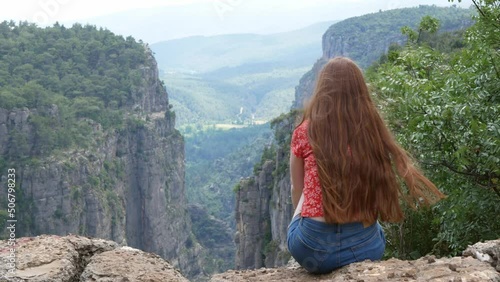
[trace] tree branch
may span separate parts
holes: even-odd
[[[495,193],[496,193],[499,198],[500,198],[500,192],[497,187],[493,186],[492,188]]]
[[[441,161],[443,162],[438,163],[438,165],[441,165],[447,168],[451,171],[458,174],[474,177],[477,179],[481,178],[483,176],[473,173],[464,171],[460,171],[453,166],[447,162],[445,161]]]
[[[479,5],[476,0],[472,0],[473,3],[476,8],[482,16],[486,18],[487,17],[483,10],[479,7]]]
[[[444,161],[436,163],[421,161],[422,164],[433,166],[443,166],[450,170],[451,171],[457,174],[468,176],[473,178],[475,183],[483,188],[488,189],[492,189],[498,196],[500,199],[500,192],[496,185],[490,180],[494,178],[499,178],[499,176],[495,175],[491,175],[487,176],[474,173],[466,171],[461,171],[457,169],[446,161]],[[479,181],[486,180],[487,180],[489,184],[485,184]]]
[[[492,64],[496,74],[497,78],[500,79],[500,73],[495,63],[495,62],[494,58],[492,54],[489,54],[490,59],[491,63]]]
[[[489,19],[489,18],[486,14],[480,7],[476,0],[472,0],[473,3],[476,8],[481,15],[483,17],[487,19]],[[494,20],[494,18],[491,22],[492,25],[498,28],[500,27]]]

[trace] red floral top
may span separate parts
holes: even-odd
[[[304,200],[301,213],[302,217],[323,217],[322,197],[322,193],[316,161],[310,144],[308,138],[308,121],[305,121],[295,129],[292,136],[291,147],[292,152],[296,157],[304,159],[304,189],[303,187]]]

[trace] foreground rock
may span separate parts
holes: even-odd
[[[39,237],[21,238],[17,240],[15,256],[16,266],[14,273],[9,273],[10,247],[8,241],[0,241],[0,281],[38,281],[81,282],[144,281],[153,282],[174,281],[187,282],[180,272],[159,256],[128,247],[119,246],[116,242],[71,235],[64,237],[44,235]],[[212,277],[211,282],[242,281],[321,281],[440,281],[459,281],[476,282],[491,281],[500,282],[500,239],[476,244],[466,249],[461,257],[435,259],[433,255],[412,261],[404,261],[395,259],[379,262],[371,262],[367,261],[353,264],[326,275],[310,275],[296,263],[290,263],[287,267],[278,268],[237,271],[233,270]]]
[[[465,281],[469,282],[500,281],[500,266],[499,262],[500,252],[500,239],[483,243],[478,243],[466,249],[462,257],[445,258],[437,259],[431,256],[412,261],[404,261],[395,259],[379,262],[363,262],[352,264],[326,275],[310,275],[296,263],[291,263],[286,267],[274,269],[267,269],[232,271],[216,275],[210,280],[214,282],[239,281],[287,281],[291,282],[308,281],[362,281],[366,282],[375,281]]]
[[[121,247],[113,242],[100,239],[94,239],[78,236],[68,236],[64,237],[44,235],[30,238],[22,238],[17,241],[15,257],[16,267],[14,273],[9,272],[11,255],[10,248],[7,241],[0,241],[0,281],[58,281],[62,282],[71,281],[93,281],[97,282],[118,281],[188,281],[173,267],[159,256],[128,247]]]

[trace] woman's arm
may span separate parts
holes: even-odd
[[[291,192],[292,202],[294,210],[299,209],[301,209],[302,204],[298,205],[302,195],[304,184],[304,159],[296,157],[291,151],[290,158],[290,169],[291,181],[292,185],[291,188]]]

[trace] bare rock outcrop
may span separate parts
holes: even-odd
[[[412,261],[405,261],[397,259],[391,259],[379,262],[366,261],[352,264],[326,275],[313,275],[309,274],[295,262],[290,263],[285,267],[273,269],[241,270],[234,270],[213,276],[210,281],[214,282],[239,281],[287,281],[291,282],[308,281],[362,281],[366,282],[379,281],[466,281],[484,282],[489,281],[496,282],[500,281],[499,261],[500,239],[476,244],[466,249],[462,257],[442,258],[438,259],[433,256],[428,256]]]
[[[468,247],[463,253],[464,256],[470,256],[475,258],[481,261],[489,263],[500,273],[500,240],[493,240],[491,241],[487,241],[483,243],[480,242]]]
[[[41,235],[43,236],[21,238],[16,241],[14,257],[12,256],[11,247],[8,240],[0,241],[0,281],[58,281],[62,282],[71,281],[93,281],[97,282],[114,281],[188,281],[170,264],[157,255],[141,251],[133,248],[120,246],[114,242],[101,239],[94,239],[73,235],[62,237],[51,235]],[[15,262],[15,268],[13,268],[11,262]]]

